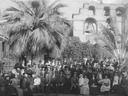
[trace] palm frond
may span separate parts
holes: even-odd
[[[101,26],[101,32],[97,32],[92,35],[96,34],[95,35],[95,39],[98,44],[99,41],[99,43],[105,50],[109,51],[109,52],[113,57],[118,58],[118,54],[117,56],[118,52],[116,52],[117,48],[116,38],[115,37],[115,33],[106,27],[102,25]],[[102,41],[102,46],[101,44]]]
[[[60,15],[61,13],[60,14],[58,10],[62,7],[64,7],[64,5],[62,4],[58,4],[59,0],[55,0],[51,5],[47,6],[48,7],[44,9],[46,10],[42,11],[46,13],[47,14],[43,14],[43,17],[39,19],[42,20],[47,18],[48,19],[53,15]]]
[[[118,35],[120,33],[118,28],[116,16],[111,16],[110,19],[110,25],[111,29],[114,33],[114,34]]]
[[[104,26],[102,26],[103,30],[102,28],[102,32],[104,36],[105,38],[106,36],[106,39],[110,42],[108,43],[112,43],[111,44],[115,50],[117,46],[116,47],[116,42],[115,35],[112,33],[113,32]]]
[[[19,34],[23,32],[20,32],[16,34],[11,36],[10,39],[10,49],[13,50],[16,55],[19,56],[26,51],[28,39],[28,36],[30,35],[26,34]]]
[[[51,44],[52,44],[51,38],[48,33],[47,30],[39,29],[40,28],[37,29],[32,32],[31,33],[29,37],[29,43],[30,49],[32,46],[32,51],[31,49],[32,53],[34,53],[42,51],[43,48],[44,50],[44,46],[45,47],[49,49],[51,48]]]
[[[63,15],[60,11],[59,9],[64,8],[62,7],[66,7],[66,5],[62,4],[58,4],[53,8],[53,12],[54,14]]]
[[[97,38],[95,38],[96,42],[100,42],[98,41],[102,42],[103,46],[107,46],[105,45],[109,46],[113,51],[115,49],[108,39],[103,35],[101,34],[96,34],[96,36],[95,37]]]
[[[25,2],[16,0],[12,0],[13,2],[17,4],[20,9],[20,11],[23,11],[31,15],[32,17],[34,14],[35,13],[31,10],[32,9],[28,7],[26,3],[25,5]]]
[[[60,58],[62,52],[61,52],[60,48],[57,47],[59,46],[54,45],[56,46],[53,46],[51,50],[50,57],[55,58]]]
[[[21,11],[17,9],[18,8],[12,7],[7,8],[5,11]]]

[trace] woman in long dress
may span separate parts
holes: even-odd
[[[88,82],[89,84],[89,80],[85,75],[85,77],[84,79],[82,74],[80,74],[79,82],[80,90],[80,94],[88,95],[89,93],[89,87]]]
[[[119,83],[119,77],[116,72],[114,78],[113,82],[113,86],[120,84]]]
[[[115,73],[113,80],[111,91],[115,93],[118,93],[119,91],[119,87],[120,87],[119,83],[119,79],[120,79],[117,73]]]
[[[111,91],[110,90],[110,84],[111,84],[110,80],[107,75],[104,76],[106,77],[98,82],[102,84],[102,85],[100,89],[100,90],[102,93],[107,92]]]

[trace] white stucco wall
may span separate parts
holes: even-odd
[[[73,14],[73,19],[72,17],[74,29],[73,32],[74,32],[74,36],[78,36],[82,42],[85,42],[89,40],[93,43],[95,43],[94,37],[91,35],[90,37],[89,33],[84,33],[84,23],[86,19],[92,17],[90,18],[94,18],[97,22],[99,27],[99,24],[107,25],[106,23],[106,19],[110,17],[111,16],[104,16],[105,10],[104,12],[104,7],[107,6],[111,7],[110,8],[110,13],[112,16],[116,16],[117,21],[117,25],[120,32],[121,32],[121,17],[117,16],[116,15],[116,9],[117,7],[121,7],[124,5],[118,4],[100,4],[95,2],[93,3],[85,3],[83,8],[83,6],[82,5],[79,9],[79,13]],[[90,10],[88,10],[89,6],[94,6],[95,8],[95,15],[91,14]]]

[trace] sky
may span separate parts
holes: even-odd
[[[64,17],[69,18],[67,19],[71,19],[73,13],[78,13],[79,8],[82,8],[83,3],[89,2],[90,1],[94,1],[95,2],[99,0],[60,0],[60,2],[68,6],[62,9],[64,10],[60,10],[64,13]],[[6,9],[7,7],[15,5],[10,1],[12,0],[0,0],[0,10],[2,11]],[[117,4],[121,4],[127,2],[127,0],[102,0],[104,4],[105,3]],[[56,0],[48,0],[50,3]],[[25,1],[27,0],[22,0]]]

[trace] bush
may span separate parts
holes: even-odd
[[[67,46],[64,50],[63,55],[62,53],[63,58],[71,59],[75,61],[80,61],[84,59],[82,58],[90,57],[91,58],[95,56],[98,60],[101,56],[100,48],[101,47],[97,44],[94,45],[89,42],[83,43],[82,43],[78,37],[72,37],[71,36],[70,41]]]

